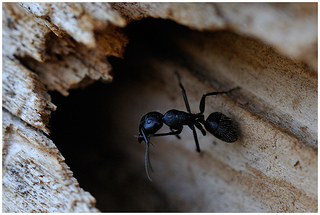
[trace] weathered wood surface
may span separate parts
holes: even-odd
[[[4,4],[5,9],[3,21],[4,31],[3,42],[8,45],[4,47],[3,54],[10,56],[15,55],[23,64],[37,73],[42,83],[50,90],[56,90],[65,95],[68,95],[68,89],[76,88],[90,84],[95,80],[101,79],[107,82],[112,81],[111,71],[111,67],[105,56],[114,56],[121,57],[124,51],[125,46],[128,42],[126,36],[122,33],[121,29],[111,26],[106,30],[103,26],[107,24],[102,22],[105,18],[101,12],[100,4],[68,4],[60,3],[56,4],[38,3],[21,3],[21,7],[15,3]],[[61,28],[66,29],[70,36],[67,35],[60,39],[65,33]],[[82,38],[77,42],[83,42],[84,46],[75,42],[80,37]],[[86,16],[82,15],[82,10],[86,11]],[[98,31],[93,39],[94,30]],[[95,11],[90,13],[89,8]],[[22,8],[29,10],[25,12]],[[64,14],[69,14],[66,18]],[[93,50],[92,46],[97,46]],[[62,25],[57,27],[58,23]],[[92,5],[88,8],[85,7],[87,6]],[[72,11],[64,11],[68,9]],[[47,20],[51,20],[50,24]],[[24,29],[28,29],[27,33]],[[33,15],[36,16],[34,20]]]
[[[77,212],[97,212],[97,208],[94,208],[95,200],[89,193],[80,188],[76,179],[72,177],[72,172],[64,162],[64,158],[50,139],[32,127],[26,124],[3,109],[3,158],[2,197],[3,212],[68,212],[72,211]]]
[[[56,110],[56,106],[51,102],[51,98],[47,91],[43,85],[40,81],[36,74],[30,71],[19,63],[15,62],[8,58],[4,56],[3,59],[2,70],[3,84],[2,89],[3,97],[3,108],[7,109],[13,114],[34,127],[39,129],[48,134],[50,130],[46,127],[47,125],[52,111]]]
[[[238,123],[241,134],[236,144],[225,144],[209,135],[200,138],[203,154],[195,154],[193,139],[189,131],[184,131],[183,143],[178,144],[175,138],[153,139],[156,150],[152,150],[152,161],[157,172],[154,176],[154,188],[165,194],[173,211],[242,212],[316,212],[318,208],[317,183],[318,179],[317,154],[317,42],[317,3],[266,4],[174,3],[3,3],[3,208],[3,212],[96,212],[95,201],[91,195],[80,188],[55,145],[43,132],[49,133],[47,126],[51,112],[56,108],[46,90],[56,90],[67,97],[70,89],[84,87],[99,79],[110,83],[113,78],[107,56],[122,57],[129,40],[123,29],[133,21],[148,17],[169,19],[195,30],[161,27],[153,27],[153,32],[146,34],[153,26],[145,26],[144,33],[150,38],[156,35],[155,44],[165,42],[173,45],[171,51],[155,53],[152,44],[144,45],[147,40],[139,43],[122,68],[137,75],[141,80],[131,79],[120,83],[113,90],[109,113],[113,126],[112,132],[121,139],[109,140],[127,155],[130,169],[143,168],[144,150],[132,136],[137,133],[138,123],[142,115],[153,110],[164,112],[172,108],[185,109],[172,71],[179,70],[188,93],[191,108],[195,110],[202,94],[211,91],[226,90],[240,85],[240,90],[229,95],[214,98],[214,103],[207,103],[206,112],[222,111]]]
[[[317,70],[317,40],[318,36],[317,31],[317,5],[314,3],[300,3],[269,4],[243,3],[238,4],[222,3],[217,4],[207,3],[198,4],[196,3],[187,4],[181,3],[126,3],[122,4],[116,3],[112,3],[113,7],[121,12],[129,20],[137,20],[147,17],[170,19],[194,29],[201,30],[231,30],[239,34],[256,38],[274,47],[279,51],[288,56],[303,60]]]

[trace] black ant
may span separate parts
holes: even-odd
[[[176,73],[183,96],[187,111],[187,112],[172,109],[165,113],[164,115],[158,112],[150,112],[143,116],[140,122],[138,140],[140,144],[143,140],[146,142],[145,165],[147,176],[150,181],[152,181],[149,175],[148,166],[151,170],[153,172],[149,156],[149,150],[150,138],[154,137],[172,135],[176,135],[177,138],[180,139],[179,135],[182,131],[184,125],[187,125],[193,132],[197,152],[200,152],[199,142],[195,128],[199,129],[204,136],[207,134],[203,127],[204,126],[208,132],[209,132],[219,139],[225,142],[235,142],[237,139],[237,128],[231,119],[220,112],[214,112],[210,114],[206,121],[204,120],[205,100],[207,96],[229,93],[238,88],[235,88],[225,92],[213,92],[205,94],[202,96],[199,107],[200,112],[196,114],[191,113],[185,89],[181,83],[180,75],[176,71]],[[172,132],[155,134],[163,125],[163,123],[167,125]]]

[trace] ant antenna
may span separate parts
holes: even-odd
[[[147,176],[150,181],[152,181],[152,180],[149,174],[148,167],[150,168],[152,172],[154,172],[150,161],[149,150],[149,143],[146,143],[146,147],[145,160],[145,165]]]

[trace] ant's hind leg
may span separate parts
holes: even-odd
[[[199,107],[201,115],[202,113],[203,115],[205,108],[205,100],[207,96],[217,95],[222,94],[226,94],[231,92],[237,89],[239,89],[239,87],[235,87],[237,88],[234,88],[228,91],[222,92],[213,92],[205,94],[202,96]]]

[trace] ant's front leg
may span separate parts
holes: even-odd
[[[155,137],[161,136],[176,135],[178,139],[180,139],[182,138],[178,135],[182,132],[182,128],[179,129],[175,131],[171,128],[170,127],[171,132],[166,133],[150,134],[147,136],[145,137],[140,135],[136,137],[139,137],[137,138],[141,140],[143,137],[146,141],[146,138]]]

